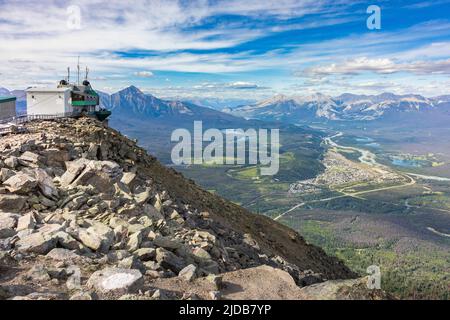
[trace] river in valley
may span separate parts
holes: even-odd
[[[337,143],[333,139],[345,136],[344,135],[343,132],[338,132],[338,133],[328,137],[324,138],[324,143],[327,145],[345,150],[355,151],[360,153],[362,155],[358,159],[358,161],[364,164],[373,166],[386,167],[385,165],[381,164],[376,161],[377,156],[372,152],[368,150],[358,147],[354,147],[344,146]],[[402,172],[406,175],[425,180],[429,180],[445,182],[450,182],[450,179],[448,178],[436,176],[424,175],[414,173]],[[373,139],[371,143],[374,143]]]

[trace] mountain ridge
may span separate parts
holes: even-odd
[[[149,93],[145,93],[135,86],[131,85],[114,93],[110,94],[101,91],[97,91],[100,97],[100,106],[111,110],[118,115],[128,117],[132,116],[148,118],[165,118],[176,117],[188,119],[194,117],[205,116],[209,118],[214,117],[230,121],[239,121],[235,117],[240,117],[263,120],[318,121],[364,121],[381,120],[386,117],[391,117],[398,113],[408,113],[433,111],[450,110],[450,95],[443,95],[429,98],[416,94],[407,94],[399,95],[389,92],[373,95],[362,95],[350,93],[344,93],[334,97],[317,92],[311,95],[290,95],[278,94],[274,96],[252,104],[241,105],[234,107],[224,107],[220,110],[216,107],[195,104],[201,101],[197,99],[185,100],[169,100],[161,99]],[[18,97],[17,108],[19,113],[24,113],[26,109],[25,90],[15,90],[11,91],[0,86],[1,95]]]
[[[350,120],[355,121],[362,121],[381,120],[394,114],[418,112],[437,111],[447,111],[450,104],[450,97],[445,95],[437,97],[427,98],[423,96],[414,94],[400,95],[387,92],[377,95],[359,95],[347,93],[334,97],[318,93],[308,96],[302,96],[294,95],[292,96],[280,95],[275,96],[252,105],[244,105],[227,111],[232,114],[249,118],[254,118],[268,120],[278,120],[305,121],[309,120],[342,121]]]
[[[100,91],[99,94],[101,98],[101,106],[113,111],[113,116],[122,117],[135,117],[139,119],[145,118],[150,119],[159,119],[166,120],[172,118],[180,118],[177,120],[190,120],[197,118],[196,120],[201,120],[201,118],[209,119],[235,121],[241,121],[234,116],[208,107],[199,106],[193,103],[174,100],[166,100],[160,99],[151,94],[143,92],[135,86],[130,86],[110,95]]]

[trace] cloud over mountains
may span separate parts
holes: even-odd
[[[413,82],[411,77],[419,75],[426,78],[414,82],[417,89],[424,88],[432,81],[438,84],[422,94],[440,94],[449,71],[450,20],[443,13],[444,2],[431,3],[419,0],[398,2],[395,6],[385,2],[382,7],[384,29],[374,33],[366,28],[366,3],[362,1],[298,0],[267,1],[207,0],[180,1],[162,0],[143,0],[130,4],[123,1],[80,0],[73,4],[79,7],[79,28],[69,28],[68,20],[73,14],[65,3],[54,0],[28,1],[26,6],[19,0],[0,1],[0,41],[6,44],[0,52],[0,72],[6,86],[18,88],[36,84],[44,84],[64,76],[67,66],[74,68],[78,56],[92,71],[92,76],[105,88],[119,89],[132,78],[138,78],[141,86],[162,88],[168,78],[171,86],[190,89],[203,87],[204,91],[220,91],[240,95],[242,90],[258,90],[259,94],[271,95],[269,90],[288,91],[295,85],[318,91],[338,90],[339,86],[329,86],[316,87],[317,83],[309,82],[313,78],[326,78],[331,83],[337,83],[337,75],[351,78],[347,83],[356,87],[358,83],[383,81],[379,76],[393,76],[388,82],[399,84],[398,91],[411,91],[411,88],[402,88],[401,84]],[[417,19],[405,22],[397,17],[409,14]]]

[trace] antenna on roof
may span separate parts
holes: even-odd
[[[67,75],[67,82],[70,83],[70,67],[68,67],[67,70],[68,74]]]
[[[80,58],[78,55],[78,60],[77,69],[78,73],[77,71],[77,83],[79,86],[80,82],[80,67],[79,60],[80,62]]]
[[[88,79],[89,70],[87,66],[86,65],[86,69],[85,80],[89,80]]]

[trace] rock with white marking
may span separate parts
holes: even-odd
[[[98,292],[104,294],[108,294],[123,295],[128,293],[132,293],[136,292],[141,289],[144,283],[144,278],[139,270],[131,269],[110,268],[106,268],[106,269],[94,272],[87,282],[87,287],[92,288]]]

